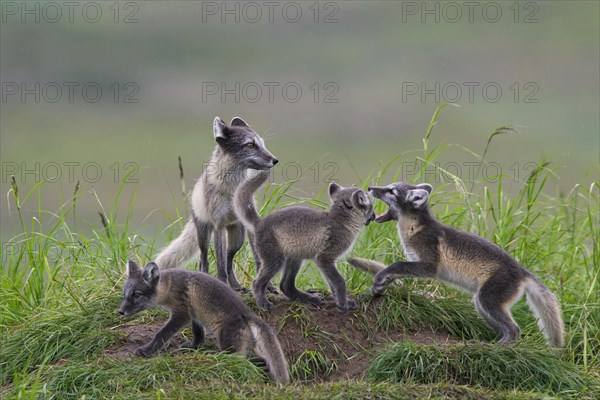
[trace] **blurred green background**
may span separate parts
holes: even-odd
[[[600,2],[590,1],[488,2],[231,2],[157,1],[76,3],[55,2],[2,2],[1,55],[2,100],[0,117],[2,174],[1,229],[3,242],[21,231],[10,192],[10,175],[14,175],[22,197],[39,182],[46,180],[40,193],[23,204],[23,214],[47,224],[53,217],[33,210],[55,211],[72,196],[77,180],[81,185],[77,214],[81,219],[79,229],[98,224],[99,200],[109,211],[127,169],[136,170],[125,187],[118,214],[124,220],[129,200],[133,201],[133,230],[158,236],[159,242],[167,240],[162,232],[187,206],[181,192],[177,156],[182,157],[187,191],[191,189],[213,147],[212,118],[241,116],[266,138],[267,147],[282,161],[273,171],[276,184],[298,177],[297,195],[310,197],[322,191],[332,178],[345,185],[358,184],[382,164],[405,152],[421,148],[421,141],[435,107],[448,100],[462,106],[443,109],[431,140],[439,145],[454,144],[443,156],[465,182],[487,183],[472,176],[472,163],[478,159],[460,146],[481,154],[491,132],[501,125],[515,126],[520,134],[496,136],[486,158],[505,174],[524,179],[536,164],[547,158],[558,170],[555,188],[567,192],[574,184],[597,181],[600,154],[599,99]],[[412,162],[417,152],[406,154],[401,161]],[[493,181],[496,170],[483,171]]]

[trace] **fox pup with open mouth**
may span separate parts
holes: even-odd
[[[520,331],[509,310],[525,293],[529,306],[538,319],[538,324],[550,345],[563,348],[563,324],[556,296],[530,272],[519,264],[515,259],[497,245],[481,237],[458,230],[436,221],[430,212],[427,202],[433,187],[429,184],[411,185],[400,182],[383,187],[369,187],[370,194],[386,203],[390,207],[386,213],[376,218],[376,222],[381,223],[392,220],[397,220],[399,234],[407,261],[401,261],[388,266],[369,260],[352,258],[348,261],[355,267],[375,274],[372,290],[375,295],[382,294],[387,283],[398,277],[435,278],[455,285],[474,294],[474,303],[479,314],[500,336],[499,342],[503,344],[519,339]]]

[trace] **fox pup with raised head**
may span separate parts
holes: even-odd
[[[149,263],[143,271],[133,260],[127,263],[127,279],[123,288],[124,298],[119,310],[121,315],[130,316],[147,309],[157,306],[170,312],[169,320],[150,342],[136,350],[136,354],[145,357],[150,357],[167,343],[172,336],[192,321],[193,340],[182,345],[183,348],[197,348],[203,343],[206,327],[214,332],[217,338],[218,347],[222,350],[245,354],[252,352],[264,360],[274,381],[278,383],[289,383],[288,367],[280,344],[272,329],[249,309],[236,292],[220,281],[204,273],[180,269],[160,270],[155,263]]]
[[[436,221],[430,212],[427,202],[432,189],[429,184],[411,185],[400,182],[383,187],[370,187],[369,191],[375,197],[385,202],[390,207],[387,212],[376,218],[376,222],[382,223],[391,220],[397,220],[399,234],[407,261],[395,263],[387,267],[374,261],[352,258],[348,260],[353,266],[375,274],[372,290],[376,296],[383,292],[387,283],[398,277],[435,278],[455,285],[474,294],[474,303],[479,314],[500,336],[499,342],[503,344],[519,339],[520,331],[509,310],[525,293],[529,306],[538,319],[538,325],[551,346],[563,347],[563,326],[560,309],[555,295],[530,272],[519,264],[515,259],[497,245],[481,237],[458,230]]]
[[[214,243],[217,266],[217,276],[221,281],[226,282],[235,290],[241,290],[241,286],[237,280],[233,268],[233,258],[243,244],[245,233],[243,224],[239,222],[234,212],[232,202],[234,192],[242,181],[246,169],[269,170],[279,161],[266,148],[263,140],[242,118],[234,117],[228,127],[220,118],[216,117],[213,123],[213,132],[217,145],[214,150],[211,159],[194,187],[191,198],[191,218],[178,238],[172,241],[156,258],[157,265],[164,269],[178,266],[186,262],[200,252],[200,270],[208,274],[208,251],[211,235],[214,235]],[[254,250],[252,237],[250,237],[250,243],[258,269],[260,269],[260,262]]]
[[[261,260],[261,268],[253,283],[253,292],[259,307],[264,310],[270,310],[272,305],[265,295],[265,291],[272,278],[283,268],[283,273],[280,285],[281,290],[288,298],[319,305],[321,300],[316,296],[297,290],[295,280],[303,261],[309,259],[314,260],[330,287],[337,306],[343,312],[355,307],[355,301],[347,297],[345,281],[336,268],[336,260],[351,249],[363,226],[368,224],[375,216],[370,198],[366,192],[357,188],[344,188],[335,183],[330,184],[329,191],[331,202],[330,211],[324,212],[307,207],[295,206],[276,211],[262,219],[258,216],[253,201],[253,194],[268,177],[268,172],[260,170],[254,178],[249,179],[237,189],[234,199],[234,206],[237,214],[250,231],[254,232],[256,251]]]

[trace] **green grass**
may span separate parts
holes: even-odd
[[[584,396],[590,398],[600,395],[600,385],[584,375],[580,368],[563,360],[551,350],[530,345],[501,346],[489,344],[470,343],[442,346],[422,345],[409,342],[393,344],[374,359],[368,371],[369,380],[380,382],[409,382],[426,384],[443,383],[474,386],[496,390],[507,390],[514,389],[572,396]]]
[[[241,356],[218,353],[213,355],[202,352],[191,352],[187,354],[180,354],[176,357],[160,356],[151,359],[130,361],[106,360],[88,363],[78,363],[50,372],[48,383],[48,391],[62,399],[87,397],[94,398],[105,398],[108,393],[127,393],[132,396],[147,393],[158,393],[161,388],[198,386],[216,382],[226,385],[267,382],[268,378],[260,369]]]
[[[450,398],[477,399],[549,399],[533,392],[492,391],[463,386],[447,384],[428,385],[416,384],[369,383],[362,381],[342,381],[334,383],[310,384],[293,384],[283,387],[261,382],[260,377],[256,376],[256,382],[247,382],[230,379],[232,372],[211,382],[201,379],[205,375],[195,370],[185,370],[162,360],[153,360],[151,365],[147,362],[143,363],[144,368],[112,364],[108,373],[89,369],[95,366],[78,366],[68,371],[58,370],[54,372],[49,385],[44,388],[22,387],[22,391],[15,394],[13,398],[33,398],[59,399],[82,398],[122,399],[237,399],[241,398],[260,399],[276,399],[287,400],[291,398],[312,399],[366,400],[371,399],[393,400],[400,399],[446,399]],[[233,368],[235,372],[247,371],[242,359],[237,363],[219,361],[218,367]],[[57,392],[52,392],[61,384],[68,385]],[[185,360],[189,362],[205,359],[202,357]],[[105,365],[98,365],[95,367],[108,367]],[[74,384],[81,385],[76,387],[70,386]]]
[[[484,340],[492,340],[496,337],[493,332],[476,313],[469,298],[457,293],[455,297],[437,298],[414,293],[417,284],[412,284],[401,287],[389,287],[385,297],[372,306],[368,303],[366,306],[374,309],[376,317],[376,324],[365,326],[366,331],[376,331],[381,330],[386,331],[393,328],[402,327],[408,331],[415,331],[422,328],[426,328],[445,331],[455,338],[469,340],[473,339]]]
[[[181,352],[177,357],[159,356],[149,359],[123,360],[107,359],[96,361],[71,362],[67,367],[47,368],[40,378],[46,383],[42,392],[46,398],[66,399],[91,398],[134,398],[138,396],[151,395],[155,398],[160,397],[160,393],[179,387],[202,387],[214,382],[229,385],[266,382],[268,378],[266,374],[242,356],[219,353],[193,352]],[[31,384],[25,380],[14,391],[26,393]]]
[[[600,184],[578,185],[563,193],[555,183],[560,172],[541,159],[538,169],[520,182],[511,182],[512,177],[503,176],[494,182],[484,181],[466,182],[439,168],[432,179],[431,168],[447,148],[434,142],[438,111],[429,125],[421,149],[403,153],[366,177],[356,177],[357,185],[386,184],[400,179],[400,162],[415,161],[421,168],[414,177],[415,182],[435,180],[431,208],[442,222],[481,235],[501,245],[536,275],[559,297],[565,323],[566,347],[558,357],[544,350],[542,337],[526,305],[521,301],[512,310],[522,330],[522,340],[515,348],[472,343],[425,347],[402,342],[377,358],[368,376],[403,384],[379,384],[368,382],[342,382],[313,385],[306,382],[333,372],[336,365],[322,352],[313,349],[290,362],[295,384],[285,389],[266,384],[264,373],[239,357],[199,353],[122,361],[97,358],[102,350],[119,339],[111,328],[120,323],[116,313],[123,281],[124,263],[129,257],[145,262],[157,252],[158,238],[137,236],[131,217],[136,202],[135,193],[124,199],[123,183],[112,204],[106,206],[95,196],[103,222],[79,220],[76,210],[81,195],[78,184],[59,210],[43,210],[43,183],[22,194],[15,183],[7,195],[22,232],[3,244],[0,283],[0,366],[3,395],[26,398],[114,397],[117,390],[121,398],[261,397],[342,398],[454,397],[483,398],[501,388],[500,398],[534,398],[548,392],[559,397],[589,394],[587,381],[600,378]],[[350,293],[362,300],[360,312],[373,312],[376,318],[360,318],[357,327],[368,335],[393,329],[410,332],[425,328],[447,333],[455,340],[494,342],[495,335],[476,314],[468,295],[436,281],[405,280],[401,286],[390,287],[385,298],[372,301],[369,293],[371,278],[341,261],[338,265],[347,282]],[[389,263],[401,259],[402,253],[394,223],[368,226],[355,245],[353,255]],[[257,196],[263,215],[285,206],[302,202],[320,208],[327,208],[326,191],[312,199],[303,199],[296,194],[293,183],[275,183]],[[305,331],[305,337],[328,346],[336,340],[315,328],[301,306],[293,306],[279,323],[294,323]],[[238,278],[248,287],[254,275],[254,264],[247,244],[235,259]],[[326,283],[310,262],[299,276],[298,287],[328,290]],[[484,153],[512,129],[506,126],[493,131],[487,146],[480,151],[464,149],[485,166]],[[164,236],[173,237],[180,233],[180,221],[166,218]],[[164,212],[165,216],[188,214],[175,208]],[[37,209],[34,218],[27,219],[23,210]],[[377,212],[383,211],[383,204],[376,203]],[[210,360],[222,368],[210,368]],[[92,233],[81,234],[81,226]]]
[[[63,359],[81,360],[98,355],[105,348],[117,340],[117,336],[107,328],[116,324],[118,320],[117,310],[120,299],[116,296],[104,299],[100,299],[88,304],[85,311],[64,309],[57,311],[44,310],[44,312],[30,317],[18,325],[4,332],[4,338],[0,347],[1,375],[3,385],[11,381],[16,373],[25,373],[35,371],[43,366],[51,365]]]
[[[294,381],[313,381],[318,379],[316,378],[326,378],[337,369],[337,365],[324,354],[317,350],[306,350],[300,355],[291,367],[291,376]]]

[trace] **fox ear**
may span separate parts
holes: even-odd
[[[127,276],[134,276],[138,275],[141,271],[140,267],[133,261],[132,260],[128,260],[126,267]]]
[[[334,182],[331,182],[329,186],[329,194],[331,198],[341,187],[341,186]]]
[[[364,208],[368,207],[371,203],[369,198],[367,194],[363,191],[362,190],[358,190],[353,194],[354,200],[359,206]]]
[[[230,126],[249,127],[249,126],[245,121],[238,117],[235,117],[231,120],[230,125]]]
[[[215,117],[214,121],[213,122],[213,130],[215,141],[216,139],[218,143],[221,140],[227,140],[228,138],[227,126],[226,125],[219,117]]]
[[[424,189],[415,189],[411,190],[407,193],[406,200],[407,202],[412,204],[415,209],[422,209],[425,205],[427,201],[429,196],[429,192]]]
[[[425,190],[426,190],[430,195],[433,189],[433,188],[430,184],[426,183],[422,183],[416,186],[419,188]]]
[[[157,282],[160,276],[160,271],[158,265],[153,262],[149,262],[146,266],[143,272],[143,279],[150,284],[153,285]]]

